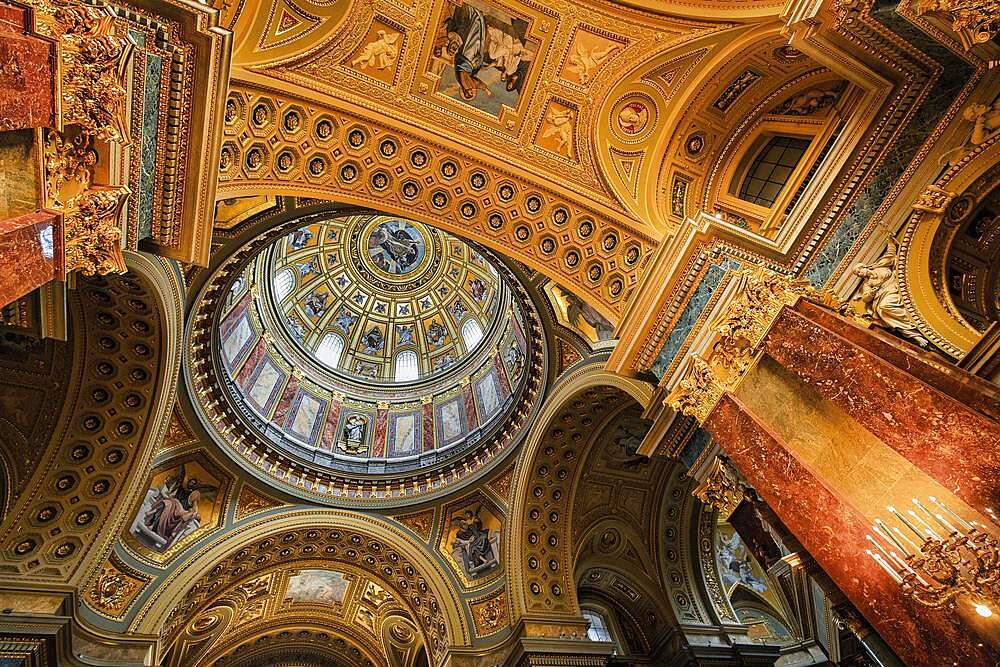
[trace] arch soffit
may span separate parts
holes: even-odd
[[[427,553],[426,548],[396,526],[372,516],[345,510],[295,510],[284,515],[267,517],[221,534],[186,562],[178,563],[140,610],[130,628],[131,632],[149,634],[161,633],[172,610],[179,605],[194,583],[209,574],[215,565],[267,537],[279,537],[282,532],[315,530],[326,531],[337,529],[355,531],[369,539],[381,541],[388,547],[396,550],[413,564],[417,576],[423,576],[428,584],[429,593],[439,600],[438,606],[446,624],[446,639],[450,647],[471,645],[471,632],[465,616],[461,612],[464,606],[458,593],[451,584],[442,564]],[[398,590],[395,582],[388,582],[392,591]],[[332,565],[338,560],[334,557],[326,560]]]
[[[936,268],[943,271],[947,252],[940,259],[940,266],[936,266],[934,251],[935,239],[947,222],[946,217],[966,194],[975,199],[970,211],[1000,183],[1000,174],[995,166],[1000,162],[1000,132],[965,154],[931,186],[945,191],[949,205],[929,210],[914,210],[903,230],[899,248],[897,272],[901,295],[909,313],[913,320],[930,341],[951,355],[961,357],[979,340],[980,334],[959,315],[946,288],[938,289],[931,272]]]
[[[708,34],[665,51],[633,69],[615,83],[602,103],[592,135],[602,174],[623,203],[640,220],[652,221],[669,220],[669,215],[659,210],[656,183],[665,169],[661,164],[671,161],[668,154],[678,132],[689,132],[691,127],[680,122],[720,72],[730,65],[734,56],[755,43],[777,36],[784,24],[773,21],[763,24],[734,25],[722,33]],[[655,126],[637,135],[647,137],[642,141],[622,140],[626,137],[612,129],[616,110],[625,102],[632,100],[651,102],[650,116],[655,119]],[[614,162],[628,155],[638,160],[639,175],[626,181],[621,176],[622,172]],[[741,121],[741,117],[730,120],[734,127]],[[673,131],[655,131],[656,127],[673,129]],[[659,231],[667,231],[660,222]]]
[[[514,472],[512,517],[507,529],[507,542],[512,547],[507,551],[505,566],[511,591],[517,591],[511,595],[512,616],[516,619],[526,612],[528,605],[526,597],[525,581],[528,577],[527,564],[524,559],[529,519],[527,509],[537,460],[551,425],[559,414],[571,400],[590,389],[607,388],[615,390],[646,408],[652,400],[653,390],[648,383],[603,371],[602,360],[570,371],[561,377],[545,401],[536,423],[541,426],[534,429],[525,443]],[[568,527],[560,531],[569,539]],[[590,446],[592,438],[584,443],[583,450]],[[561,563],[563,569],[569,568],[572,563]],[[600,432],[598,426],[593,433]],[[570,591],[574,606],[575,599]]]
[[[127,268],[138,280],[119,275],[98,279],[109,283],[112,294],[96,284],[79,289],[83,306],[73,323],[83,335],[75,336],[74,366],[85,371],[74,370],[67,396],[52,439],[37,470],[8,515],[4,535],[18,544],[26,539],[20,521],[35,523],[42,497],[58,502],[61,496],[77,492],[86,500],[73,510],[60,513],[52,522],[75,521],[74,530],[30,530],[32,539],[38,541],[37,552],[52,551],[43,558],[58,568],[47,568],[46,576],[85,590],[107,556],[129,516],[112,508],[137,496],[155,449],[166,434],[176,393],[182,345],[183,283],[173,261],[138,252],[124,251]],[[94,446],[85,458],[94,464],[68,473],[57,461],[77,461],[76,451],[82,441]],[[103,332],[124,332],[117,353],[96,342]],[[102,439],[120,442],[132,440],[134,449],[107,447],[93,451]],[[94,416],[119,400],[123,401],[114,419]],[[111,382],[127,369],[142,376],[125,378],[119,391]],[[15,576],[20,581],[35,575],[27,571]],[[86,523],[80,522],[81,512],[90,514]],[[72,480],[63,492],[63,479]],[[70,544],[69,553],[58,551]],[[99,354],[108,355],[108,359],[94,358]],[[92,298],[83,302],[84,291]],[[99,315],[114,310],[114,316]]]

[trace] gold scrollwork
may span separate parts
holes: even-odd
[[[722,516],[729,517],[743,499],[744,495],[743,488],[738,479],[738,474],[728,460],[716,457],[704,479],[691,493],[703,503],[719,511]]]
[[[801,297],[833,309],[843,310],[844,304],[831,293],[816,291],[807,280],[783,275],[763,267],[756,267],[739,272],[734,296],[712,329],[719,338],[709,352],[708,359],[696,355],[692,357],[685,375],[669,394],[665,402],[676,410],[704,422],[724,392],[737,384],[751,364],[755,350],[784,305],[792,305]]]
[[[959,37],[965,49],[969,49],[975,45],[987,42],[994,38],[1000,30],[1000,1],[996,0],[915,0],[912,7],[918,16],[933,12],[945,14],[951,22],[951,28]]]
[[[120,224],[121,212],[129,193],[126,188],[91,188],[69,200],[64,213],[66,271],[79,270],[85,275],[117,273],[123,273],[127,270],[121,247],[121,233]]]

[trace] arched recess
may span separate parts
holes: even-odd
[[[163,647],[170,646],[185,628],[216,602],[214,593],[254,581],[266,567],[297,567],[296,563],[322,563],[333,566],[339,563],[369,571],[385,589],[407,604],[408,612],[418,623],[432,661],[438,661],[449,647],[471,645],[471,634],[460,597],[451,585],[441,563],[431,557],[424,547],[396,526],[372,516],[341,510],[303,510],[259,520],[217,537],[188,561],[177,565],[147,600],[130,628],[130,632],[160,635]]]
[[[605,372],[602,358],[563,375],[547,399],[536,422],[544,427],[535,429],[525,444],[514,473],[512,518],[506,534],[511,548],[507,551],[506,563],[511,593],[512,618],[543,618],[563,623],[579,632],[586,632],[576,599],[571,560],[571,504],[581,462],[602,426],[620,407],[632,403],[645,407],[652,399],[652,388],[646,383]]]
[[[955,149],[963,154],[928,188],[902,230],[896,270],[902,299],[914,323],[931,342],[952,356],[961,357],[978,341],[981,334],[963,319],[948,290],[946,265],[951,242],[961,225],[1000,184],[1000,132],[975,146]]]
[[[691,114],[692,103],[716,89],[725,87],[725,82],[719,82],[720,72],[732,64],[734,55],[765,39],[777,37],[781,24],[775,21],[767,25],[739,25],[724,33],[724,37],[709,35],[683,44],[643,63],[621,79],[610,91],[597,115],[603,121],[595,127],[593,139],[602,175],[621,201],[641,219],[659,225],[659,231],[668,231],[670,224],[670,212],[662,210],[663,193],[657,191],[657,183],[663,170],[678,157],[669,152],[681,133],[687,134],[699,129],[683,116]],[[632,108],[647,120],[635,121],[643,126],[624,124],[627,105],[641,105]],[[734,127],[740,119],[721,119]]]
[[[0,540],[6,555],[0,579],[13,578],[20,586],[31,580],[39,585],[70,584],[83,591],[129,517],[116,509],[134,498],[144,479],[154,448],[164,438],[175,397],[181,348],[183,282],[173,262],[141,253],[125,252],[128,273],[122,275],[79,277],[76,289],[70,292],[70,344],[73,348],[73,369],[57,425],[31,477],[0,528]]]

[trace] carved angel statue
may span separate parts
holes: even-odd
[[[393,65],[398,55],[398,48],[396,44],[400,37],[399,33],[387,34],[385,30],[377,30],[377,38],[366,45],[360,54],[350,62],[352,66],[363,70],[370,68],[381,70],[387,69]]]
[[[969,142],[973,145],[980,145],[1000,131],[1000,101],[996,101],[992,106],[980,103],[972,103],[963,110],[963,117],[968,121],[973,123],[973,129]]]
[[[895,272],[897,257],[897,244],[890,238],[883,256],[870,265],[858,265],[853,270],[854,274],[863,279],[858,298],[865,306],[865,317],[871,317],[882,325],[913,341],[922,347],[927,347],[929,343],[910,320],[899,294],[899,288]]]

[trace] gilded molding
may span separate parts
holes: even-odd
[[[744,495],[742,486],[739,481],[737,472],[729,461],[720,457],[716,457],[707,473],[700,483],[692,492],[703,504],[716,510],[724,517],[730,516],[742,500]]]
[[[831,308],[842,308],[844,304],[830,293],[816,291],[806,279],[788,277],[760,266],[739,272],[734,295],[712,327],[716,340],[710,351],[707,359],[697,355],[692,357],[685,375],[669,394],[665,402],[676,410],[704,422],[725,391],[736,386],[751,364],[757,347],[783,306],[792,305],[801,297]]]
[[[952,30],[958,35],[963,47],[967,50],[978,44],[989,42],[1000,32],[1000,3],[996,0],[913,0],[912,5],[917,16],[933,13],[942,14],[950,22]]]

